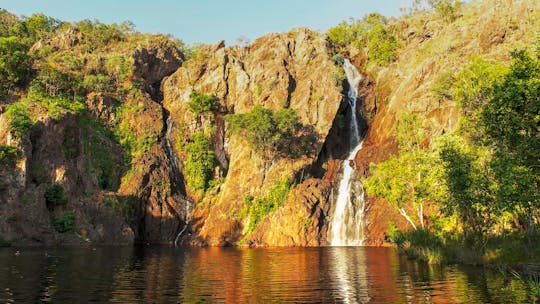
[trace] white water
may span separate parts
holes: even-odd
[[[173,170],[174,174],[177,174],[180,170],[179,171],[178,161],[172,145],[171,137],[171,133],[173,128],[173,121],[171,117],[172,116],[168,116],[166,120],[165,143],[164,149],[166,155]],[[175,247],[177,246],[181,236],[182,236],[187,229],[189,225],[189,217],[191,204],[190,204],[189,200],[185,199],[184,202],[184,208],[185,206],[184,212],[185,216],[183,220],[184,220],[184,226],[178,233],[175,238],[174,243]]]
[[[361,76],[357,69],[346,59],[343,65],[349,84],[348,100],[352,113],[350,124],[351,138],[351,147],[354,147],[343,164],[343,176],[340,182],[338,190],[338,195],[330,227],[329,241],[332,246],[361,246],[363,242],[364,194],[363,189],[357,180],[352,179],[355,169],[354,159],[359,150],[362,148],[362,144],[359,133],[357,120],[356,101],[358,92],[357,87],[361,79]]]

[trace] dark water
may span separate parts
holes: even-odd
[[[399,257],[394,250],[385,248],[320,248],[298,249],[268,249],[198,248],[178,249],[167,247],[108,247],[104,248],[19,249],[20,255],[15,255],[16,249],[0,249],[0,303],[246,303],[532,303],[526,288],[520,281],[503,277],[500,273],[484,271],[480,268],[444,267],[431,267]]]

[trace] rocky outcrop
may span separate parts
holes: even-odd
[[[272,109],[289,107],[295,110],[303,124],[312,128],[319,139],[314,152],[299,159],[279,158],[268,161],[260,157],[261,153],[250,148],[242,138],[233,135],[229,140],[221,137],[214,145],[217,155],[227,155],[228,168],[223,168],[224,182],[206,196],[200,205],[193,212],[193,242],[214,245],[232,245],[244,237],[243,230],[247,224],[246,219],[238,216],[246,195],[263,197],[273,184],[284,177],[294,179],[295,174],[304,172],[306,177],[332,125],[342,98],[339,85],[331,76],[336,68],[330,58],[325,36],[306,29],[297,29],[285,34],[271,34],[258,39],[245,48],[234,47],[226,48],[222,42],[199,50],[197,56],[168,78],[164,84],[164,104],[177,126],[182,126],[187,135],[198,132],[213,123],[207,119],[200,119],[187,108],[190,93],[194,90],[219,97],[220,108],[216,121],[224,114],[247,113],[257,104]],[[291,199],[277,212],[284,215],[280,219],[303,226],[314,213],[308,211],[301,220],[296,212],[301,211],[302,205]],[[319,231],[314,229],[304,238],[296,241],[298,245],[315,245],[319,237]],[[323,196],[317,188],[305,184],[304,197]],[[280,228],[271,224],[265,232],[271,235]],[[219,125],[215,133],[224,132],[225,125]],[[172,137],[179,136],[180,128],[176,128]],[[278,244],[284,244],[276,239],[268,242]],[[185,155],[183,151],[178,150],[178,155]],[[251,242],[248,235],[245,242]],[[309,204],[316,205],[315,200]],[[265,236],[265,240],[273,237]]]
[[[441,20],[425,20],[425,16],[421,15],[403,18],[394,25],[400,33],[407,33],[402,37],[404,46],[400,49],[398,60],[386,68],[369,67],[365,72],[374,79],[375,87],[365,93],[365,99],[374,103],[377,110],[364,141],[363,149],[357,154],[356,161],[363,177],[369,174],[369,164],[384,161],[397,152],[397,144],[394,139],[395,125],[401,114],[410,111],[416,113],[422,117],[424,127],[429,130],[428,139],[433,142],[439,135],[456,129],[460,115],[457,106],[452,99],[436,97],[432,90],[433,85],[445,73],[455,73],[468,63],[472,56],[480,55],[484,58],[499,61],[509,61],[510,50],[532,44],[533,35],[527,34],[533,23],[525,19],[516,20],[514,16],[527,16],[540,9],[539,4],[529,0],[517,3],[494,1],[484,1],[480,3],[468,5],[465,14],[452,23]],[[367,225],[367,245],[380,245],[384,243],[384,232],[388,230],[388,222],[393,221],[401,228],[408,229],[407,224],[395,210],[382,200],[368,198]]]
[[[100,244],[127,244],[133,242],[134,232],[126,223],[120,210],[103,202],[105,194],[117,189],[123,171],[121,166],[123,153],[120,147],[105,135],[96,130],[88,118],[68,115],[58,121],[46,118],[37,122],[29,139],[25,140],[11,140],[10,144],[19,148],[20,159],[15,167],[3,165],[0,169],[0,179],[2,183],[2,194],[0,198],[0,236],[14,244],[40,245],[79,244],[89,241]],[[74,215],[74,230],[78,234],[62,234],[55,232],[52,226],[53,219],[61,217],[70,212]],[[54,204],[47,204],[45,194],[55,185],[60,186],[63,190],[60,199]],[[101,152],[110,153],[107,166],[112,166],[106,173],[100,163]]]
[[[128,244],[136,241],[158,243],[171,243],[186,219],[182,189],[174,177],[180,173],[170,165],[170,158],[165,151],[163,142],[166,132],[166,116],[159,99],[159,82],[182,65],[183,56],[172,42],[159,36],[142,42],[135,48],[121,48],[121,53],[134,62],[134,81],[142,84],[141,88],[131,87],[128,93],[115,95],[110,92],[89,92],[85,99],[87,110],[75,115],[62,109],[59,118],[54,119],[34,109],[38,115],[30,135],[15,140],[4,115],[0,115],[0,144],[18,147],[19,159],[17,165],[0,164],[0,238],[13,244],[57,245],[62,244]],[[77,45],[82,36],[75,27],[52,38],[48,42],[40,41],[33,47],[38,50],[46,42],[57,49],[68,48]],[[118,137],[113,134],[114,129],[129,133],[130,139],[149,146],[137,154],[130,155],[117,141]],[[69,233],[60,233],[62,228],[54,227],[54,223],[72,214],[73,218]],[[61,187],[61,196],[53,203],[46,201],[46,193],[55,187]],[[131,163],[126,165],[126,160],[131,158]],[[32,107],[40,108],[37,103]]]

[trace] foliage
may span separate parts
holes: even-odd
[[[291,188],[291,184],[288,179],[285,177],[275,183],[269,191],[266,197],[262,198],[247,197],[244,202],[244,209],[242,213],[249,216],[249,223],[245,232],[246,235],[254,231],[258,223],[269,214],[273,212],[286,201]]]
[[[312,146],[316,139],[311,130],[306,130],[299,121],[295,111],[289,108],[274,111],[260,106],[255,106],[252,111],[244,114],[226,115],[225,119],[229,124],[229,133],[238,133],[245,137],[252,149],[257,149],[263,151],[263,156],[268,158],[273,156],[288,155],[294,157],[310,154]]]
[[[67,98],[63,96],[50,96],[44,91],[38,87],[31,87],[29,91],[28,95],[24,100],[31,102],[38,102],[46,108],[48,115],[54,119],[58,120],[64,116],[67,112],[76,113],[80,113],[86,109],[86,105],[83,103],[82,98],[77,98],[74,100]]]
[[[498,210],[493,202],[495,198],[493,195],[493,185],[490,179],[490,170],[487,162],[489,161],[486,157],[482,155],[482,151],[472,148],[463,141],[460,137],[453,135],[444,136],[439,140],[437,149],[444,166],[444,179],[446,180],[448,188],[448,194],[444,202],[443,210],[448,215],[457,215],[460,220],[461,227],[467,241],[473,246],[483,248],[485,239],[483,238],[494,223],[494,216],[498,216]]]
[[[73,233],[74,231],[75,217],[73,212],[63,212],[65,213],[61,216],[52,218],[52,225],[55,230],[60,233]]]
[[[328,37],[331,43],[337,48],[343,48],[353,44],[360,50],[366,49],[369,61],[382,66],[385,66],[397,59],[397,51],[400,46],[398,39],[393,33],[385,17],[376,13],[372,13],[359,20],[351,19],[349,22],[343,21],[335,27],[330,28],[327,32]]]
[[[115,164],[116,157],[111,152],[112,147],[109,142],[113,141],[116,142],[115,134],[104,126],[97,120],[85,114],[80,116],[80,121],[82,126],[80,139],[84,151],[85,161],[84,165],[87,174],[91,174],[96,177],[99,185],[102,189],[112,190],[117,168],[121,168],[121,164]],[[78,139],[68,141],[72,144],[78,144]],[[65,141],[68,140],[68,134],[66,134]],[[78,148],[71,148],[76,151]]]
[[[29,108],[27,104],[22,102],[18,102],[7,106],[5,114],[7,118],[9,126],[12,131],[13,135],[17,138],[22,138],[27,135],[30,131],[34,123],[30,117],[30,112]]]
[[[461,8],[464,2],[459,0],[414,0],[411,10],[414,12],[424,10],[433,11],[439,15],[440,17],[448,22],[454,21],[458,16],[459,11]]]
[[[57,184],[54,184],[54,185],[47,189],[44,195],[46,202],[46,203],[49,208],[53,208],[56,206],[66,205],[66,201],[63,197],[63,192],[64,190],[62,186]]]
[[[143,152],[148,150],[157,142],[158,136],[157,134],[148,132],[147,130],[143,130],[141,135],[134,132],[132,125],[136,120],[136,115],[142,112],[143,108],[137,105],[135,106],[128,104],[123,104],[116,109],[116,114],[117,120],[113,131],[118,141],[126,153],[126,161],[130,161],[132,157],[135,157]]]
[[[9,31],[9,29],[13,27],[16,24],[20,22],[18,17],[15,15],[9,12],[4,9],[0,9],[0,37],[3,37],[10,36]]]
[[[62,23],[58,20],[54,18],[45,15],[40,13],[38,14],[34,14],[13,25],[9,30],[10,34],[16,36],[24,41],[28,45],[32,44],[40,39],[50,37]]]
[[[184,171],[189,187],[193,189],[206,191],[211,186],[213,177],[213,172],[216,162],[215,156],[210,138],[203,133],[195,133],[186,146],[186,150],[188,154]]]
[[[200,115],[204,113],[211,112],[218,110],[219,106],[217,97],[214,95],[210,95],[198,92],[194,90],[190,95],[190,99],[187,104],[190,110],[197,115]]]
[[[17,147],[5,145],[0,145],[0,165],[10,166],[11,167],[15,166],[16,163],[18,158],[18,154]]]
[[[367,35],[367,41],[366,45],[368,49],[368,58],[370,61],[382,66],[386,66],[393,62],[397,59],[397,51],[400,45],[397,38],[385,24],[381,23],[378,23],[373,25]]]
[[[31,60],[27,53],[27,47],[17,37],[12,36],[8,37],[0,37],[0,97],[4,97],[5,93],[21,83],[28,75],[31,69]]]
[[[400,143],[399,156],[393,156],[388,160],[377,165],[371,165],[371,176],[365,180],[364,184],[368,193],[383,198],[398,210],[416,230],[418,224],[424,228],[423,209],[426,203],[437,203],[442,200],[446,192],[446,185],[441,182],[443,173],[441,164],[434,154],[421,148],[420,144],[425,140],[424,131],[420,126],[419,116],[415,114],[405,114],[399,120],[396,130],[396,137]],[[410,210],[414,210],[415,215],[409,215]]]
[[[91,52],[109,43],[125,39],[125,33],[133,30],[133,24],[128,22],[123,23],[120,25],[114,23],[109,25],[100,22],[96,20],[83,20],[75,23],[76,28],[83,34],[83,42],[86,52]]]
[[[96,74],[98,75],[86,75],[83,80],[82,85],[87,91],[100,92],[109,92],[113,90],[112,80],[109,76],[101,74]]]
[[[49,64],[42,64],[38,73],[31,85],[32,86],[32,90],[37,92],[41,91],[52,97],[76,98],[78,94],[82,93],[82,91],[79,79],[73,77],[69,74],[58,69]]]
[[[440,238],[444,242],[441,248],[430,248],[432,253],[439,251],[443,259],[449,261],[460,261],[517,264],[525,261],[535,262],[540,254],[539,242],[540,174],[540,137],[538,131],[540,107],[540,54],[531,54],[525,51],[516,51],[512,54],[512,63],[507,67],[476,58],[454,75],[443,75],[434,89],[435,93],[444,98],[453,98],[459,105],[464,115],[457,132],[445,135],[438,139],[431,154],[442,167],[441,180],[446,188],[438,206],[441,212],[432,222],[430,233]],[[394,241],[406,245],[408,251],[426,256],[425,246],[413,237],[413,232],[395,233]],[[384,185],[391,185],[399,180],[405,184],[408,172],[402,172],[400,168],[405,165],[396,162],[396,157],[380,164],[377,168],[393,167],[397,174],[393,177],[388,175]],[[403,158],[403,148],[413,149],[422,138],[408,135],[399,137],[399,131],[397,137],[400,142],[400,158]],[[385,196],[390,201],[404,201],[402,197]],[[418,129],[410,124],[405,129]],[[374,170],[374,176],[381,173]],[[369,177],[367,190],[370,191]],[[378,195],[386,195],[379,190]]]
[[[336,66],[331,72],[330,76],[336,86],[341,87],[342,87],[343,83],[346,78],[346,74],[342,66]]]

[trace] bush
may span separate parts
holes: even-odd
[[[18,158],[18,152],[16,147],[4,145],[0,145],[0,165],[13,166],[15,166],[16,163]]]
[[[190,95],[190,100],[187,105],[190,110],[197,115],[201,115],[201,114],[218,110],[219,106],[217,96],[213,95],[204,94],[196,91],[192,91]]]
[[[27,53],[27,48],[18,38],[11,36],[13,37],[0,37],[0,97],[4,96],[6,92],[22,82],[29,73],[31,68],[31,60]]]
[[[113,83],[112,85],[112,80],[109,76],[101,74],[96,74],[98,75],[86,75],[83,80],[82,85],[86,90],[96,92],[109,92],[113,90],[114,88]]]
[[[58,217],[54,217],[52,220],[52,225],[55,230],[60,233],[70,233],[74,232],[75,217],[73,212],[65,212],[62,216]]]
[[[205,191],[210,188],[213,177],[213,171],[216,161],[210,138],[203,133],[195,133],[193,136],[191,141],[187,143],[186,148],[188,154],[184,172],[190,188],[197,190],[201,190]]]
[[[388,20],[382,15],[376,13],[372,13],[359,20],[352,20],[349,22],[343,21],[337,26],[329,29],[327,34],[330,41],[336,48],[343,48],[348,46],[354,44],[357,49],[362,50],[367,47],[368,59],[369,61],[380,65],[385,66],[397,59],[397,51],[400,46],[398,39],[392,32],[388,24]]]
[[[63,189],[61,185],[56,184],[47,189],[44,195],[46,201],[47,207],[52,208],[56,206],[65,205],[66,201],[63,197]]]
[[[454,21],[458,16],[458,12],[462,5],[463,5],[463,1],[455,0],[429,0],[430,4],[431,4],[435,11],[440,17],[449,22]]]
[[[27,135],[33,126],[33,122],[30,117],[30,111],[27,105],[21,102],[18,102],[7,106],[6,115],[10,129],[12,130],[13,134],[16,138],[21,138]]]
[[[271,158],[272,156],[281,155],[296,157],[309,154],[313,144],[316,140],[314,133],[311,129],[307,130],[299,121],[295,111],[289,108],[276,111],[259,106],[255,106],[251,112],[243,114],[228,115],[224,118],[229,124],[229,133],[236,133],[244,135],[252,149],[263,150],[263,157]]]
[[[248,234],[255,230],[257,225],[264,217],[273,212],[286,201],[290,191],[291,185],[288,178],[283,178],[275,183],[269,191],[267,196],[263,198],[255,198],[248,196],[244,201],[244,209],[242,213],[249,215],[249,223],[247,227],[246,234]]]

